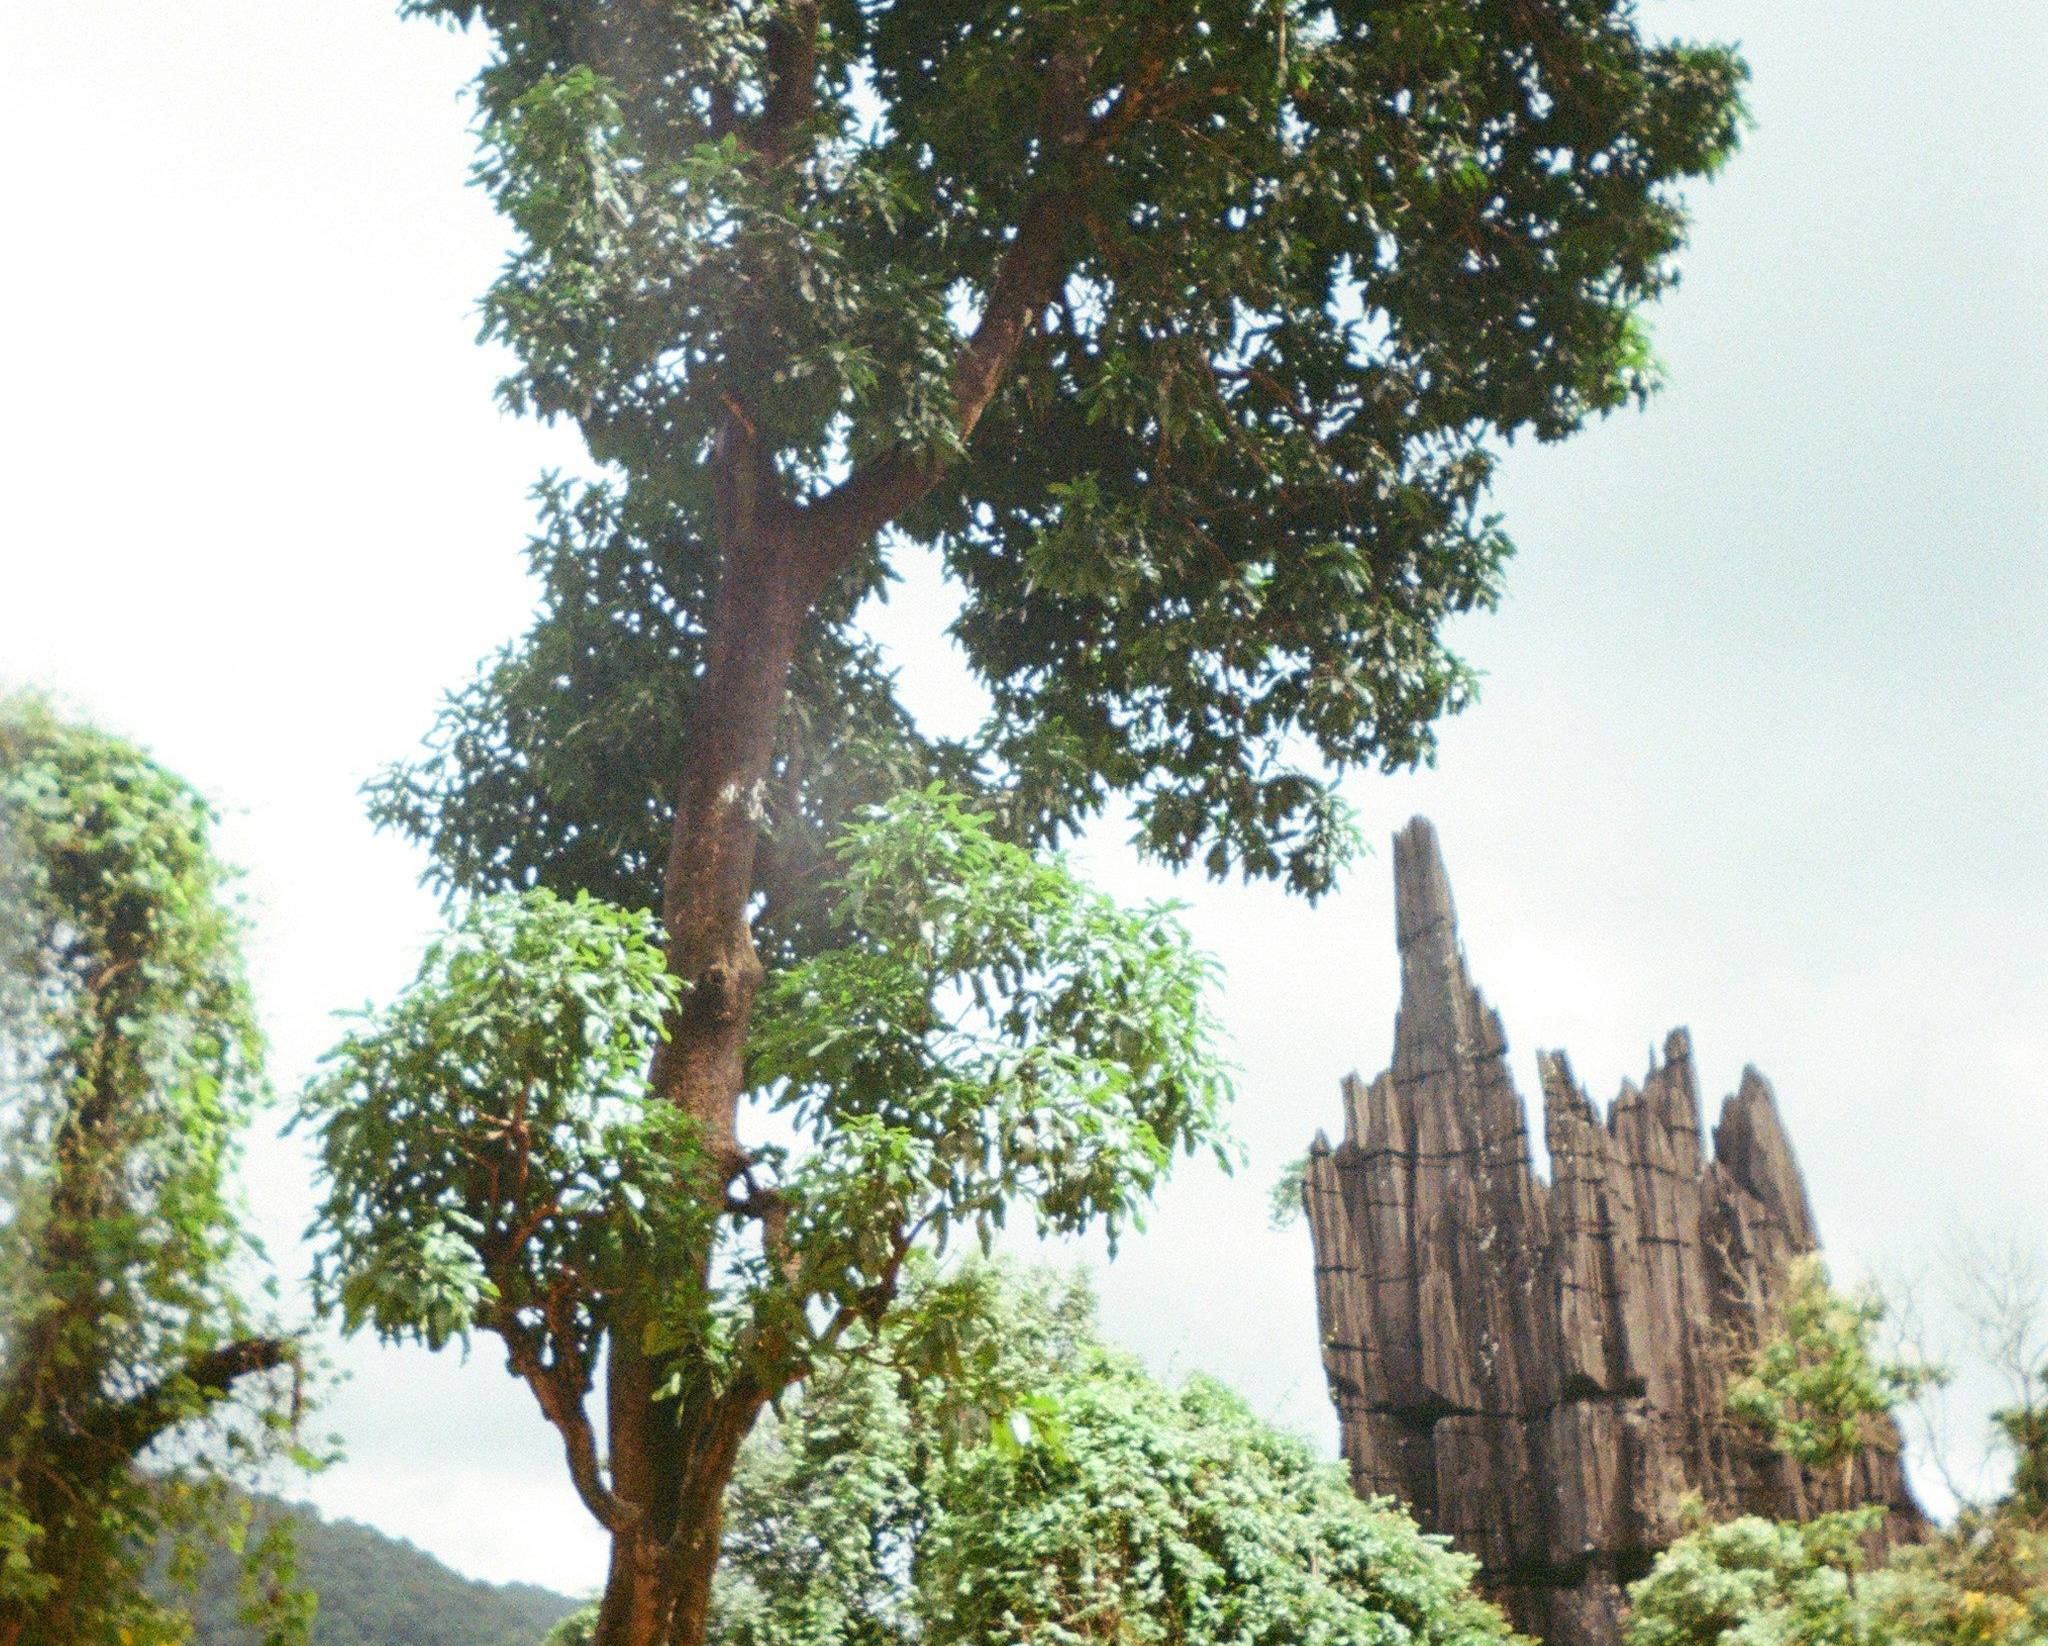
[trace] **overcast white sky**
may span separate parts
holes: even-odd
[[[1713,1104],[1751,1060],[1775,1081],[1839,1269],[1922,1269],[1961,1231],[2048,1247],[2048,559],[2046,555],[2048,6],[1995,0],[1664,0],[1645,9],[1659,28],[1742,40],[1754,65],[1756,132],[1699,208],[1685,284],[1656,317],[1669,391],[1562,447],[1513,453],[1497,497],[1522,545],[1504,610],[1459,632],[1488,678],[1483,702],[1447,727],[1436,771],[1356,783],[1352,795],[1376,842],[1418,809],[1439,823],[1477,976],[1504,1013],[1525,1088],[1538,1046],[1566,1046],[1596,1095],[1608,1095],[1673,1024],[1690,1024]],[[503,244],[484,200],[462,186],[472,152],[457,94],[477,49],[365,0],[68,0],[0,13],[0,51],[14,67],[0,119],[10,183],[0,287],[9,390],[0,403],[0,679],[39,683],[152,749],[219,799],[258,914],[254,967],[287,1088],[333,1036],[330,1011],[394,989],[435,921],[410,849],[368,831],[355,787],[425,730],[439,694],[523,625],[530,605],[519,554],[535,472],[577,456],[563,437],[499,418],[472,311]],[[1317,1127],[1338,1127],[1337,1078],[1384,1065],[1397,986],[1385,850],[1321,907],[1138,871],[1113,836],[1089,846],[1092,869],[1127,896],[1176,891],[1229,975],[1223,1006],[1243,1072],[1236,1124],[1251,1163],[1235,1181],[1191,1168],[1101,1282],[1108,1327],[1165,1370],[1211,1369],[1327,1444],[1335,1437],[1317,1363],[1306,1235],[1266,1231],[1267,1187]],[[526,1400],[484,1343],[469,1362],[353,1346],[331,1415],[351,1453],[311,1494],[482,1575],[582,1588],[601,1576],[600,1549]],[[887,611],[913,696],[950,712],[943,593],[921,581]],[[250,1188],[287,1266],[311,1196],[295,1150],[259,1140]]]

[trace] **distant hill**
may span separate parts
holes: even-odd
[[[326,1521],[307,1506],[278,1504],[296,1522],[299,1580],[320,1597],[313,1646],[536,1646],[553,1625],[581,1604],[573,1599],[527,1584],[495,1585],[464,1578],[413,1545],[352,1521]],[[237,1623],[236,1564],[225,1557],[214,1561],[202,1580],[197,1600],[178,1599],[191,1605],[196,1619],[191,1646],[260,1646],[256,1634]]]

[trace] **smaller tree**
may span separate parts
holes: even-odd
[[[2029,1606],[2039,1639],[2048,1640],[2048,1278],[2035,1255],[2019,1245],[1999,1249],[1970,1246],[1955,1253],[1956,1287],[1962,1314],[1974,1329],[1974,1357],[2006,1384],[2006,1401],[1991,1413],[1992,1444],[2011,1465],[2004,1493],[1988,1503],[1964,1498],[1953,1528],[1940,1546],[1957,1581],[1972,1591],[1996,1595]]]
[[[1875,1293],[1846,1294],[1833,1289],[1819,1257],[1808,1256],[1795,1263],[1778,1317],[1776,1333],[1758,1350],[1748,1371],[1731,1385],[1729,1410],[1758,1429],[1772,1446],[1800,1467],[1802,1497],[1806,1477],[1815,1477],[1828,1487],[1837,1507],[1848,1507],[1853,1463],[1900,1404],[1943,1376],[1938,1368],[1881,1358],[1875,1340],[1886,1309]]]
[[[626,1456],[601,1457],[587,1405],[608,1343],[608,1399],[646,1401],[683,1494],[647,1568],[675,1639],[700,1637],[718,1551],[722,1494],[739,1447],[768,1403],[890,1323],[913,1255],[968,1238],[987,1248],[1014,1209],[1050,1234],[1127,1225],[1180,1151],[1216,1146],[1226,1084],[1203,994],[1211,969],[1164,909],[1123,910],[1053,863],[1003,841],[954,794],[932,787],[872,810],[840,836],[829,904],[834,941],[772,978],[748,1039],[747,1082],[773,1132],[716,1202],[702,1192],[722,1169],[720,1145],[642,1078],[677,991],[651,917],[538,889],[474,902],[397,1003],[347,1036],[305,1098],[329,1181],[316,1282],[349,1325],[436,1345],[477,1328],[495,1333],[557,1431],[584,1506],[628,1548],[647,1531],[635,1506],[651,1487]],[[660,1385],[626,1391],[619,1342],[671,1369]],[[646,1600],[623,1579],[609,1591],[620,1608]],[[910,1332],[893,1341],[939,1354],[944,1343]]]
[[[125,742],[57,718],[35,699],[0,700],[0,1646],[136,1646],[184,1638],[184,1622],[145,1594],[142,1580],[159,1534],[192,1531],[228,1510],[227,1484],[294,1444],[299,1405],[296,1346],[262,1324],[237,1291],[253,1252],[229,1188],[238,1132],[265,1093],[261,1053],[224,871],[210,849],[211,814],[197,793]],[[284,1545],[261,1539],[252,1554],[252,1597],[278,1637],[304,1622],[305,1610],[288,1590]]]
[[[2038,1368],[2020,1400],[1993,1413],[1993,1421],[2000,1438],[2012,1456],[2013,1466],[2007,1497],[2003,1506],[2013,1513],[2035,1521],[2048,1520],[2048,1364]]]

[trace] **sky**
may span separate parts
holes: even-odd
[[[1752,63],[1754,130],[1723,176],[1700,190],[1682,286],[1652,316],[1668,389],[1561,446],[1511,450],[1495,498],[1520,546],[1501,611],[1460,622],[1455,639],[1486,677],[1480,703],[1445,726],[1434,770],[1354,781],[1348,792],[1376,849],[1323,904],[1145,870],[1107,828],[1079,856],[1119,896],[1173,895],[1225,971],[1243,1168],[1187,1167],[1113,1264],[1088,1243],[1053,1254],[1095,1269],[1107,1329],[1169,1376],[1203,1368],[1333,1450],[1335,1429],[1318,1364],[1306,1233],[1266,1227],[1269,1186],[1317,1129],[1339,1130],[1338,1078],[1385,1066],[1396,996],[1387,834],[1417,811],[1439,826],[1476,978],[1503,1014],[1525,1095],[1540,1047],[1566,1047],[1595,1097],[1608,1097],[1675,1024],[1691,1026],[1710,1111],[1752,1062],[1774,1081],[1837,1272],[1924,1287],[1963,1241],[2048,1249],[2048,464],[2047,9],[2035,0],[1664,0],[1643,7],[1653,29],[1740,41]],[[476,344],[475,304],[505,246],[483,197],[464,185],[472,153],[460,91],[480,47],[353,0],[69,0],[0,14],[0,53],[16,66],[0,114],[10,184],[0,283],[9,391],[0,398],[0,681],[35,684],[147,746],[217,800],[253,913],[252,965],[282,1089],[294,1089],[335,1034],[333,1011],[391,994],[437,922],[415,851],[365,822],[358,785],[415,746],[442,694],[524,625],[532,604],[520,554],[535,475],[579,458],[565,434],[505,420],[491,399],[503,362]],[[326,1415],[349,1457],[306,1489],[318,1504],[405,1536],[470,1574],[585,1589],[601,1578],[602,1544],[572,1497],[550,1435],[485,1339],[468,1358],[344,1345]],[[906,695],[942,722],[970,698],[943,640],[945,589],[917,571],[875,625],[897,649]],[[300,1146],[261,1134],[250,1145],[249,1197],[282,1266],[295,1274],[312,1194]]]

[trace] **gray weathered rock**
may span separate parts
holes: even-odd
[[[1392,1068],[1371,1082],[1344,1081],[1345,1139],[1333,1149],[1319,1136],[1304,1176],[1326,1365],[1353,1480],[1361,1493],[1392,1493],[1482,1561],[1488,1586],[1522,1628],[1557,1646],[1609,1646],[1618,1639],[1623,1589],[1674,1536],[1681,1495],[1696,1491],[1716,1513],[1793,1514],[1801,1492],[1790,1468],[1725,1415],[1726,1380],[1782,1290],[1790,1262],[1819,1243],[1803,1183],[1769,1085],[1752,1069],[1723,1108],[1707,1158],[1689,1035],[1674,1030],[1640,1084],[1626,1083],[1603,1122],[1561,1053],[1539,1053],[1550,1181],[1538,1177],[1499,1019],[1468,977],[1449,888],[1432,826],[1418,817],[1393,842],[1402,987]],[[1915,1536],[1923,1523],[1904,1482],[1894,1430],[1856,1462],[1855,1496],[1889,1504],[1888,1537]]]

